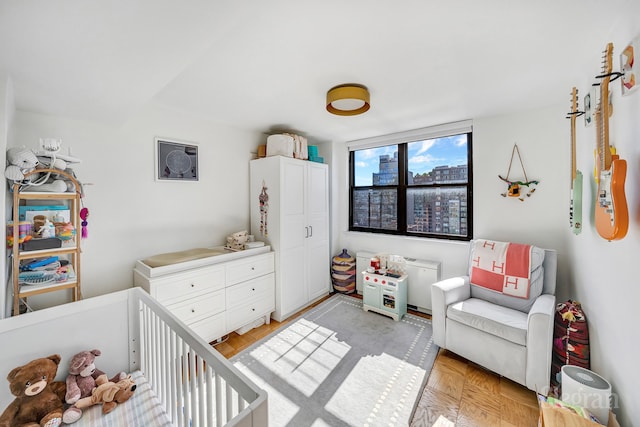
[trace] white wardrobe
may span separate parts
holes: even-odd
[[[251,232],[256,238],[271,246],[275,253],[276,305],[272,318],[281,321],[330,292],[331,288],[330,275],[328,165],[280,156],[273,156],[250,161],[251,209]]]

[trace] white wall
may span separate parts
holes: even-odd
[[[567,103],[538,110],[518,112],[510,115],[475,119],[473,126],[474,236],[530,243],[558,250],[557,300],[575,299],[581,301],[589,321],[591,343],[591,368],[609,380],[618,398],[619,407],[615,410],[622,425],[633,425],[632,420],[640,420],[639,395],[636,388],[640,380],[635,364],[638,333],[635,329],[637,305],[640,294],[635,262],[640,251],[640,143],[640,122],[637,118],[640,111],[640,92],[621,99],[619,88],[612,85],[616,113],[612,119],[611,138],[629,164],[626,187],[631,223],[627,238],[616,242],[606,242],[598,236],[593,224],[593,150],[595,146],[594,128],[578,127],[578,166],[585,174],[583,213],[583,232],[575,237],[569,228],[570,126],[564,115],[569,111],[569,87],[567,91]],[[413,257],[442,261],[443,279],[466,272],[467,243],[375,235],[348,232],[348,152],[343,143],[333,143],[332,150],[334,203],[332,207],[333,253],[345,248],[353,253],[359,250],[395,253]],[[528,178],[541,180],[535,193],[524,201],[500,196],[508,187],[497,176],[506,174],[514,142],[518,144]],[[511,177],[517,177],[519,162],[514,160]]]
[[[563,110],[557,107],[516,114],[511,116],[477,119],[473,122],[474,235],[480,237],[528,242],[544,247],[557,249],[562,253],[564,228],[567,223],[565,210],[552,209],[548,206],[560,206],[566,195],[565,187],[558,184],[569,171],[547,167],[549,160],[559,155],[555,152],[565,124]],[[467,267],[468,243],[348,232],[348,151],[343,143],[334,143],[333,148],[333,190],[336,198],[333,207],[332,227],[336,231],[332,247],[334,252],[344,247],[353,252],[361,250],[396,253],[411,257],[441,261],[443,278],[463,274]],[[506,175],[514,143],[518,144],[529,179],[539,179],[540,183],[531,197],[522,202],[514,198],[505,198],[500,195],[507,189],[506,184],[498,178],[498,174]],[[523,178],[520,166],[516,157],[510,178]],[[563,155],[568,161],[568,152]]]
[[[81,182],[85,184],[85,205],[90,211],[88,222],[89,238],[82,241],[82,288],[85,298],[130,287],[133,282],[132,270],[136,260],[155,254],[192,248],[224,245],[227,234],[249,228],[248,164],[259,143],[264,142],[264,135],[211,124],[161,107],[148,106],[123,127],[111,127],[89,122],[22,112],[16,114],[14,145],[24,145],[35,148],[40,137],[62,137],[64,151],[71,146],[73,155],[83,160],[74,167]],[[154,136],[159,136],[198,143],[200,178],[198,182],[154,182]],[[29,300],[37,306],[59,303],[65,293],[57,292]]]
[[[581,302],[588,317],[591,349],[591,369],[608,379],[618,397],[621,408],[617,412],[622,426],[640,425],[640,393],[638,389],[640,374],[637,368],[639,338],[637,313],[640,294],[637,263],[640,250],[640,119],[640,90],[626,96],[621,96],[620,83],[616,81],[610,84],[613,107],[613,114],[610,120],[610,139],[627,165],[625,192],[629,210],[629,232],[623,240],[608,242],[599,237],[594,227],[593,217],[596,186],[592,172],[594,164],[593,151],[596,145],[595,126],[587,127],[579,126],[577,130],[578,158],[577,162],[584,175],[585,182],[583,210],[584,228],[582,233],[569,239],[568,249],[574,292],[571,297]],[[631,38],[640,34],[640,25],[636,21],[635,25],[620,26],[611,40],[614,44],[614,71],[618,65],[618,55]],[[594,80],[586,79],[577,83],[583,95]],[[598,70],[596,65],[592,74],[596,74]]]

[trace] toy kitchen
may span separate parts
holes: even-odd
[[[408,276],[404,267],[404,258],[392,255],[379,255],[371,258],[370,263],[366,270],[361,273],[363,276],[363,309],[366,311],[373,311],[390,317],[398,322],[407,312],[407,292]]]

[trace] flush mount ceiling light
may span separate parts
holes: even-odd
[[[365,86],[356,84],[343,84],[332,88],[327,93],[326,104],[326,108],[330,113],[343,116],[349,116],[361,114],[369,110],[370,106],[370,95],[368,90]]]

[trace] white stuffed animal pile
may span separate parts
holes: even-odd
[[[26,191],[67,192],[67,183],[61,179],[48,179],[47,182],[39,182],[40,179],[46,179],[37,174],[29,175],[25,180],[25,174],[37,169],[48,168],[53,168],[64,171],[67,167],[67,163],[61,159],[54,159],[43,157],[38,158],[33,151],[23,146],[18,147],[12,147],[7,150],[7,166],[5,170],[5,177],[10,181],[24,184],[28,186],[37,182],[37,186],[25,188]]]

